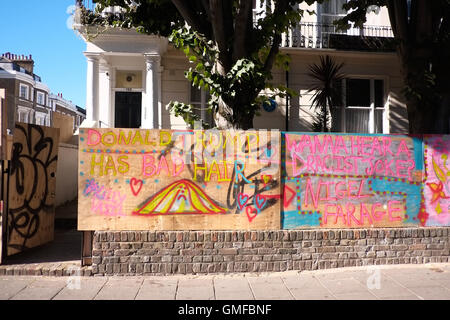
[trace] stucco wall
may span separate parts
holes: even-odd
[[[401,91],[403,86],[398,59],[396,53],[383,53],[351,52],[328,50],[293,49],[283,48],[281,52],[288,54],[291,58],[289,73],[289,88],[293,89],[299,95],[291,99],[289,114],[289,131],[311,131],[310,126],[314,112],[310,107],[311,103],[310,99],[312,94],[307,92],[311,84],[311,80],[308,74],[309,65],[319,62],[319,56],[329,55],[338,63],[344,62],[342,72],[350,77],[376,78],[385,80],[385,98],[387,102],[386,119],[388,123],[386,133],[408,133],[408,127],[406,107]],[[186,128],[184,121],[179,117],[175,117],[168,112],[165,107],[171,100],[175,100],[186,103],[190,102],[189,81],[184,77],[184,73],[190,66],[183,53],[170,49],[161,61],[164,68],[162,75],[163,128],[182,129]],[[285,99],[277,99],[278,108],[272,112],[266,112],[261,108],[261,115],[254,118],[254,128],[259,129],[286,129],[285,122]],[[273,72],[273,83],[286,85],[286,75],[284,71],[274,67]]]

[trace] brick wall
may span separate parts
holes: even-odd
[[[450,238],[450,227],[444,228],[407,228],[327,230],[240,231],[99,231],[95,232],[93,242],[93,257],[92,274],[97,275],[151,275],[225,273],[238,272],[265,272],[295,270],[311,270],[341,267],[386,264],[399,264],[441,262],[449,262]]]

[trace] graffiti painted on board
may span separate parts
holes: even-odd
[[[446,226],[450,225],[450,165],[449,161],[450,151],[450,136],[446,135],[424,135],[424,152],[425,176],[424,183],[422,187],[424,196],[421,209],[422,213],[421,225],[426,226]]]
[[[421,197],[423,160],[422,139],[405,136],[383,135],[310,134],[304,133],[284,133],[283,138],[284,161],[282,175],[283,187],[283,226],[288,229],[307,226],[331,228],[382,227],[406,226],[419,224],[423,217],[421,210]]]
[[[80,134],[79,195],[79,230],[92,230],[113,229],[117,230],[166,229],[264,229],[280,227],[280,152],[279,145],[280,133],[276,131],[220,131],[214,130],[202,131],[118,129],[81,129]]]
[[[59,129],[51,128],[30,124],[16,123],[13,139],[12,155],[9,174],[8,219],[7,233],[8,237],[8,255],[12,255],[53,240],[54,230],[54,209],[58,147]]]

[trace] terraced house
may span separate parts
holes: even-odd
[[[63,98],[61,94],[54,95],[48,86],[42,81],[41,77],[34,73],[34,61],[31,55],[27,56],[14,54],[7,52],[0,57],[0,88],[5,88],[5,105],[7,116],[7,128],[11,134],[15,122],[19,122],[35,124],[46,126],[54,126],[54,117],[64,116],[73,117],[68,121],[73,121],[73,126],[71,133],[81,124],[85,117],[85,110],[77,106],[70,101]],[[59,122],[55,126],[60,127]]]
[[[5,103],[7,107],[7,118],[8,122],[7,129],[11,131],[14,127],[15,121],[29,123],[33,123],[50,126],[51,120],[51,110],[49,106],[49,96],[50,90],[38,75],[34,74],[34,61],[31,55],[27,56],[8,53],[3,54],[0,58],[0,88],[6,88],[6,94]]]
[[[309,6],[303,2],[299,8],[316,12],[312,15],[306,14],[297,27],[284,34],[280,50],[291,57],[289,72],[273,68],[274,81],[296,91],[298,95],[289,101],[282,99],[275,101],[270,109],[261,107],[261,115],[254,118],[254,128],[275,129],[297,131],[310,131],[314,111],[311,107],[311,95],[308,91],[312,80],[307,74],[310,65],[319,61],[319,56],[329,55],[336,63],[345,63],[342,71],[345,75],[342,85],[343,104],[332,108],[331,131],[361,133],[406,133],[408,129],[407,112],[401,92],[403,85],[398,61],[392,41],[393,36],[386,7],[382,7],[367,15],[367,23],[361,28],[351,28],[346,31],[338,31],[332,22],[345,15],[342,5],[346,0],[333,0]],[[93,26],[79,23],[74,26],[86,41],[87,75],[87,114],[88,126],[109,127],[162,128],[185,129],[186,125],[182,118],[170,114],[165,107],[172,100],[182,101],[197,106],[204,106],[209,98],[207,93],[192,86],[184,76],[184,72],[190,66],[183,52],[174,48],[166,38],[141,34],[133,30],[112,28],[93,37]],[[257,0],[253,5],[254,16],[264,14],[264,1]],[[77,1],[78,5],[92,11],[96,7],[91,1]],[[101,14],[105,16],[121,11],[119,7],[110,7]],[[212,121],[210,113],[204,112],[200,114],[204,121]]]

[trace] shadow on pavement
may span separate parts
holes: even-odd
[[[82,232],[77,231],[77,199],[55,209],[55,224],[54,241],[35,248],[32,248],[24,252],[6,258],[3,265],[23,264],[46,263],[81,260],[81,252]]]

